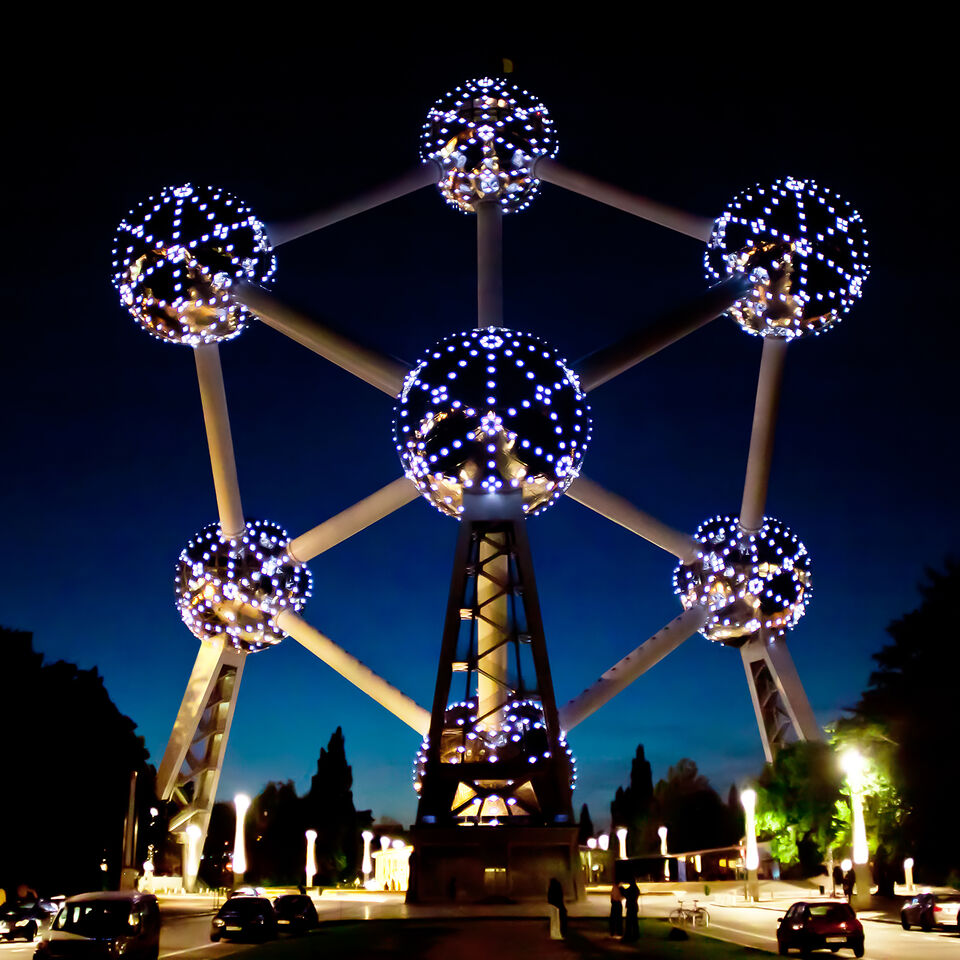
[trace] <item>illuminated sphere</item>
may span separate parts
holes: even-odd
[[[745,330],[756,335],[789,338],[822,333],[839,321],[861,295],[863,283],[869,274],[868,243],[860,214],[839,196],[808,180],[789,178],[764,187],[759,185],[737,194],[714,224],[705,255],[707,277],[719,281],[734,273],[746,273],[755,284],[750,293],[729,311]]]
[[[760,532],[753,534],[740,530],[737,517],[716,517],[701,524],[694,537],[702,547],[693,563],[679,565],[674,574],[674,586],[685,609],[700,604],[706,606],[709,616],[701,631],[707,638],[738,646],[762,628],[768,638],[782,635],[802,617],[811,595],[811,581],[809,555],[803,543],[779,521],[765,516]]]
[[[503,709],[501,719],[491,727],[488,718],[482,723],[477,722],[476,701],[465,701],[450,705],[445,712],[440,759],[442,763],[458,764],[507,762],[522,759],[532,767],[551,756],[542,705],[537,699],[518,699],[507,704]],[[425,737],[416,756],[413,779],[415,792],[420,793],[426,768],[429,737]],[[558,740],[569,765],[570,783],[572,789],[577,779],[575,759],[562,731]],[[465,769],[463,778],[470,779]]]
[[[122,303],[146,332],[163,341],[194,346],[231,339],[243,329],[247,319],[247,310],[229,299],[229,287],[234,281],[247,280],[261,284],[271,281],[276,269],[276,260],[262,222],[240,200],[221,188],[184,185],[165,188],[130,212],[118,227],[113,249],[113,281]]]
[[[310,595],[311,576],[307,566],[293,562],[285,551],[290,538],[283,528],[271,521],[248,521],[242,538],[234,540],[223,539],[218,523],[208,524],[188,544],[178,558],[176,584],[177,605],[184,623],[199,640],[211,640],[221,636],[239,650],[254,652],[279,642],[285,636],[274,624],[273,617],[286,607],[298,613]]]
[[[589,409],[577,377],[553,349],[534,336],[502,328],[484,328],[452,335],[435,345],[407,376],[399,400],[393,435],[406,474],[440,511],[456,517],[463,512],[464,491],[479,493],[522,493],[522,510],[534,515],[560,496],[578,474],[591,431]]]
[[[479,201],[498,200],[505,213],[524,209],[536,194],[539,182],[533,175],[533,167],[538,157],[555,157],[557,146],[552,121],[544,104],[531,94],[502,79],[486,78],[467,82],[436,102],[427,115],[421,137],[421,159],[437,161],[443,172],[438,185],[446,201],[464,212],[474,212]]]

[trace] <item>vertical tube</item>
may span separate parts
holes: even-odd
[[[744,860],[747,875],[746,900],[755,902],[758,898],[758,878],[759,856],[756,833],[755,817],[756,805],[756,792],[752,789],[747,789],[742,792],[740,797],[745,816],[745,834],[746,846]]]
[[[233,445],[218,347],[214,344],[199,345],[194,349],[204,418],[206,429],[222,535],[229,539],[239,538],[245,530],[244,516],[240,496]]]
[[[499,709],[507,700],[508,645],[502,641],[508,636],[509,599],[504,588],[509,576],[505,534],[487,534],[479,546],[480,573],[477,584],[478,619],[477,624],[478,648],[478,675],[477,680],[478,716],[486,718],[480,722],[485,726],[496,727],[499,722]]]
[[[239,886],[242,882],[247,868],[244,825],[246,814],[251,802],[249,796],[242,794],[237,794],[234,799],[236,814],[236,825],[233,860],[234,885]]]
[[[498,200],[480,201],[476,207],[477,229],[477,264],[478,328],[503,326],[502,235],[502,209]]]
[[[739,523],[744,532],[758,532],[762,526],[774,443],[774,436],[787,344],[784,338],[768,337],[764,339],[742,504]]]
[[[305,832],[306,844],[306,857],[305,868],[306,882],[305,886],[308,888],[313,886],[314,878],[317,872],[315,853],[315,844],[317,837],[317,830],[309,829]]]

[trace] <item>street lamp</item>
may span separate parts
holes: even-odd
[[[363,840],[363,851],[362,870],[364,883],[365,887],[370,881],[370,874],[372,873],[371,844],[375,834],[368,830],[364,830],[361,835]]]
[[[853,826],[853,866],[856,879],[856,905],[862,907],[870,904],[872,879],[868,865],[869,856],[863,810],[863,795],[866,760],[857,750],[849,750],[843,754],[841,760],[850,791]]]
[[[587,845],[590,850],[593,850],[597,848],[597,841],[595,837],[591,837],[587,839]]]
[[[905,859],[903,865],[904,867],[905,883],[908,893],[915,893],[915,889],[913,875],[914,859],[910,857]]]
[[[616,830],[616,834],[619,844],[619,859],[627,859],[626,847],[627,828],[621,827]]]
[[[232,862],[234,877],[234,887],[242,883],[247,866],[245,847],[244,824],[245,816],[251,804],[250,797],[241,793],[235,796],[234,801],[236,813],[236,829]]]
[[[607,851],[609,848],[609,841],[610,839],[608,834],[601,834],[598,838],[598,844],[599,848],[603,851]]]
[[[668,829],[665,825],[658,828],[658,834],[660,838],[661,848],[661,854],[664,858],[664,880],[670,881],[670,874],[669,861],[667,858],[668,851],[667,846],[667,837]]]
[[[317,838],[317,830],[309,829],[305,831],[306,843],[306,863],[305,867],[307,888],[313,886],[313,881],[317,871],[316,867],[315,850],[315,842]]]
[[[758,876],[759,858],[756,835],[755,817],[756,803],[757,796],[755,790],[749,788],[742,791],[740,796],[745,816],[745,829],[746,847],[744,861],[747,877],[746,895],[745,899],[757,901],[758,897]]]

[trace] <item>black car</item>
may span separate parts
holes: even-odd
[[[158,901],[154,895],[132,891],[104,891],[81,894],[68,898],[38,945],[33,960],[114,960],[122,956],[124,960],[158,960],[161,920]]]
[[[847,903],[836,901],[795,902],[780,919],[777,934],[779,955],[787,955],[791,948],[798,948],[803,956],[817,949],[836,951],[845,946],[851,949],[857,959],[864,956],[864,931],[852,908]]]
[[[11,941],[17,939],[32,941],[48,929],[61,904],[45,900],[31,900],[0,906],[0,939]]]
[[[277,919],[273,907],[267,898],[250,896],[233,896],[226,901],[212,921],[210,939],[215,942],[222,938],[235,939],[267,940],[277,936]]]
[[[319,922],[317,913],[313,902],[309,896],[295,894],[278,896],[274,901],[278,927],[280,932],[288,931],[297,934],[306,932],[316,927]]]

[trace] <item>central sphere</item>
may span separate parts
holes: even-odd
[[[502,79],[469,80],[437,102],[429,112],[421,136],[421,159],[437,162],[443,173],[438,185],[446,201],[466,213],[475,212],[477,202],[498,201],[505,213],[524,209],[536,194],[539,182],[532,174],[536,160],[542,156],[555,157],[557,148],[552,121],[544,104],[531,94]]]
[[[178,559],[176,585],[177,604],[185,624],[199,640],[211,640],[221,636],[239,650],[254,652],[280,642],[284,635],[276,626],[273,619],[284,607],[299,612],[310,595],[311,575],[306,565],[296,563],[286,552],[289,536],[281,526],[269,521],[247,520],[244,534],[238,539],[224,539],[217,523],[207,525],[188,544]]]
[[[589,408],[577,377],[553,349],[534,336],[502,328],[484,328],[451,335],[432,348],[406,378],[399,400],[393,435],[407,476],[441,512],[457,517],[464,512],[464,492],[495,494],[521,493],[523,512],[535,515],[562,494],[578,474],[591,434]]]

